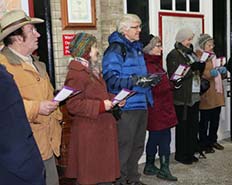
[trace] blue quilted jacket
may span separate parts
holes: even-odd
[[[143,88],[139,86],[133,85],[132,76],[135,75],[139,76],[143,76],[147,75],[147,71],[142,50],[142,45],[139,41],[131,42],[128,40],[118,32],[114,32],[108,37],[109,44],[116,42],[121,44],[116,44],[111,47],[107,49],[103,57],[102,65],[103,71],[103,77],[106,81],[109,92],[116,94],[123,88],[128,88],[126,89],[135,90],[136,94],[128,98],[126,104],[123,108],[123,110],[142,110],[147,109],[147,103],[150,103],[150,105],[153,105],[153,101],[150,88]],[[125,56],[123,56],[122,52],[122,43],[125,49]]]

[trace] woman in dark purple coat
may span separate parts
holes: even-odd
[[[98,50],[96,44],[96,38],[92,35],[85,33],[78,33],[70,44],[70,51],[73,58],[68,67],[68,73],[66,78],[65,85],[78,90],[81,90],[81,93],[71,98],[67,101],[67,109],[71,117],[71,132],[68,156],[68,164],[66,174],[67,177],[76,178],[79,185],[112,184],[113,181],[120,176],[119,167],[119,160],[117,134],[116,121],[111,113],[107,112],[113,107],[112,100],[113,96],[108,93],[105,82],[101,76],[99,68],[98,57]]]
[[[170,145],[171,141],[171,128],[177,124],[177,120],[173,103],[172,89],[168,78],[165,71],[162,66],[162,46],[160,38],[149,34],[149,38],[144,38],[144,55],[148,71],[151,74],[155,74],[162,75],[162,79],[160,83],[153,87],[152,91],[154,102],[154,107],[149,107],[148,122],[147,130],[149,131],[149,136],[148,141],[146,145],[146,162],[144,170],[144,174],[149,175],[156,175],[160,178],[172,181],[177,181],[177,178],[173,176],[170,172],[169,167]],[[160,165],[160,170],[154,164],[157,151],[159,151]]]

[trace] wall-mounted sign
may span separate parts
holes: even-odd
[[[66,56],[70,55],[69,49],[69,45],[71,41],[75,35],[76,34],[63,34],[63,54]]]

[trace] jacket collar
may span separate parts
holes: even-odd
[[[84,71],[90,75],[91,73],[90,69],[83,65],[79,62],[75,60],[72,60],[69,65],[68,68],[71,69],[78,71]],[[101,75],[99,75],[99,79],[97,76],[93,75],[93,78],[101,82],[102,84],[102,79]]]
[[[28,65],[26,65],[22,58],[17,55],[13,52],[7,47],[4,47],[1,52],[8,60],[9,63],[13,65],[22,65],[23,69],[26,70],[35,71],[33,68]],[[46,74],[46,70],[44,66],[40,61],[39,63],[39,60],[37,56],[31,55],[33,56],[31,56],[33,60],[33,64],[37,70],[40,75],[44,77]]]

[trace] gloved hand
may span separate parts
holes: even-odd
[[[122,111],[120,107],[118,105],[118,104],[114,106],[109,112],[111,112],[114,117],[117,121],[120,119],[121,119]]]
[[[191,64],[190,65],[190,66],[193,71],[198,71],[196,70],[203,71],[205,67],[205,62],[201,63],[202,62],[195,62]]]
[[[178,79],[174,81],[173,80],[174,86],[175,87],[173,88],[178,89],[182,87],[182,80],[183,82],[182,78],[180,78]]]
[[[162,79],[163,78],[159,75],[154,74],[150,74],[146,77],[149,79],[153,79],[152,80],[151,86],[153,87],[157,85]]]
[[[226,67],[222,66],[218,68],[218,72],[221,74],[226,74],[227,72],[227,71]]]
[[[161,80],[161,76],[155,75],[154,74],[152,75],[148,74],[150,75],[144,76],[140,76],[142,77],[135,76],[137,75],[132,76],[132,79],[135,85],[140,86],[144,88],[151,86],[154,86],[158,84]]]
[[[210,74],[213,78],[214,77],[218,76],[218,71],[215,69],[211,69]]]

